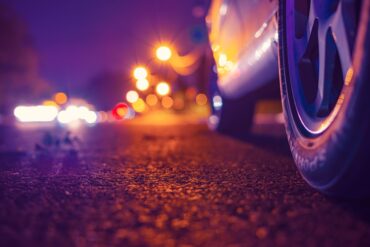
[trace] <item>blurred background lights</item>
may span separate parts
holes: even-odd
[[[170,96],[166,96],[162,98],[162,106],[167,109],[169,109],[173,106],[174,102],[173,100]]]
[[[157,48],[156,53],[156,57],[161,61],[168,61],[172,56],[172,52],[170,48],[166,46],[161,46]]]
[[[219,117],[215,115],[211,115],[208,120],[208,124],[211,129],[215,129],[217,126],[219,122]]]
[[[108,115],[106,112],[102,111],[98,112],[98,119],[97,121],[101,122],[105,122],[109,120]]]
[[[129,119],[128,120],[136,118],[135,117],[135,113],[134,109],[133,109],[130,107],[129,106],[127,114],[125,115],[125,119]]]
[[[89,124],[93,124],[97,122],[98,118],[97,114],[95,112],[91,111],[89,111],[85,116],[84,120]]]
[[[44,101],[43,101],[42,105],[47,106],[51,106],[58,107],[58,105],[55,101],[51,100],[46,100]]]
[[[78,117],[79,115],[82,119],[83,118],[89,114],[89,109],[85,106],[79,106],[77,109],[78,113]]]
[[[79,118],[79,109],[77,106],[71,105],[66,108],[66,109],[59,112],[58,117],[58,121],[63,124],[67,124],[78,120]]]
[[[139,113],[141,113],[145,111],[146,109],[146,105],[143,99],[139,98],[132,106],[135,111]]]
[[[126,98],[127,102],[131,103],[135,103],[139,98],[139,96],[137,92],[133,90],[131,90],[126,93]]]
[[[65,124],[69,123],[73,121],[71,114],[70,116],[69,113],[67,111],[63,110],[64,111],[59,112],[58,117],[57,119],[59,123],[64,124]]]
[[[93,111],[91,111],[88,107],[84,106],[80,106],[78,109],[78,111],[79,119],[84,120],[88,123],[91,124],[95,123],[96,122],[98,118],[97,114]]]
[[[67,103],[68,99],[67,95],[66,94],[62,92],[59,92],[54,95],[54,100],[57,104],[62,105],[66,103]]]
[[[136,88],[141,91],[146,91],[149,87],[149,81],[146,79],[139,79],[141,80],[137,80],[136,83]]]
[[[113,117],[117,120],[121,120],[126,116],[129,111],[129,108],[127,104],[123,103],[119,103],[113,108],[112,113]]]
[[[186,98],[191,101],[194,100],[195,97],[197,92],[196,88],[192,87],[190,87],[186,89],[185,94]]]
[[[212,103],[215,110],[220,110],[222,108],[223,104],[221,96],[217,95],[215,95],[212,100],[213,101]]]
[[[201,93],[197,95],[196,98],[196,104],[202,106],[206,105],[208,100],[207,101],[207,96],[205,94]]]
[[[158,102],[158,97],[154,94],[149,94],[148,96],[147,94],[146,101],[147,105],[151,106],[155,106]]]
[[[148,72],[147,72],[146,68],[142,67],[138,67],[134,69],[134,78],[138,80],[140,80],[144,79],[148,76]]]
[[[166,82],[161,82],[159,83],[158,83],[156,87],[156,91],[158,95],[163,96],[168,95],[170,92],[170,87],[168,83]]]
[[[57,107],[53,106],[45,106],[39,105],[41,106],[19,106],[14,109],[14,116],[21,122],[49,122],[54,121],[58,114],[58,110]]]
[[[181,97],[176,97],[174,100],[174,109],[179,110],[183,110],[185,107],[185,102],[183,98]]]
[[[71,105],[66,108],[66,109],[59,112],[57,119],[59,123],[63,124],[67,124],[75,122],[81,120],[85,121],[87,123],[91,124],[96,123],[96,122],[98,118],[97,114],[93,111],[91,111],[88,107],[84,106],[79,106]]]
[[[118,107],[116,111],[118,116],[121,118],[125,117],[125,115],[126,115],[128,111],[128,107]]]

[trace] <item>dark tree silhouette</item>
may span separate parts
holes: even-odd
[[[48,87],[46,82],[41,79],[38,74],[38,57],[30,36],[27,31],[26,27],[20,20],[15,12],[3,4],[0,4],[0,89],[0,112],[5,113],[9,113],[16,104],[27,103],[31,103],[47,91]]]

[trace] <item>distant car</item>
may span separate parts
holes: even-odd
[[[327,194],[350,197],[370,195],[370,32],[370,0],[213,0],[206,20],[209,30],[209,38],[218,75],[217,82],[213,84],[210,91],[213,114],[210,118],[210,123],[218,130],[227,134],[244,135],[249,129],[252,123],[255,103],[262,88],[275,83],[280,79],[280,90],[287,134],[293,158],[304,179],[313,187]]]

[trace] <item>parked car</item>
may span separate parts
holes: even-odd
[[[213,0],[206,20],[209,30],[209,38],[217,71],[218,78],[210,91],[213,114],[210,118],[211,125],[221,132],[236,135],[245,135],[252,124],[255,103],[261,91],[280,80],[280,91],[287,135],[293,158],[302,176],[311,186],[329,195],[356,197],[370,194],[370,48],[370,0]]]

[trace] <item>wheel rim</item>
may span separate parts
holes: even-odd
[[[343,98],[343,89],[346,83],[353,74],[352,65],[352,57],[357,26],[356,17],[356,0],[286,0],[286,39],[288,60],[289,78],[289,84],[293,98],[293,106],[296,112],[297,117],[296,121],[303,133],[309,136],[318,135],[324,132],[332,123],[339,111]]]

